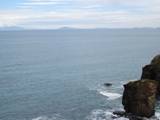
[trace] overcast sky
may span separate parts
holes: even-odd
[[[130,27],[128,28],[135,27],[160,27],[160,0],[0,0],[0,27],[9,26],[17,26],[27,28],[39,28],[41,29],[46,28],[72,27],[81,28],[123,28]]]

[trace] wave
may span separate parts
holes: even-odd
[[[110,110],[106,110],[96,109],[98,110],[93,110],[89,116],[87,116],[86,120],[130,120],[128,118],[122,117],[118,117],[118,116],[113,114],[111,110],[109,111]]]
[[[155,112],[155,116],[154,116],[150,118],[146,118],[143,120],[160,120],[160,112]]]
[[[33,120],[67,120],[65,119],[61,116],[62,115],[56,114],[52,115],[51,117],[45,116],[40,116],[36,118],[31,119]]]
[[[120,98],[122,95],[118,93],[114,93],[105,91],[100,91],[99,93],[104,96],[105,96],[109,97],[106,99],[110,100],[114,100]]]
[[[34,120],[49,120],[48,117],[44,116],[40,116],[36,118],[31,119]]]
[[[124,117],[120,117],[114,114],[113,113],[114,110],[110,110],[112,109],[108,110],[97,109],[93,110],[90,114],[91,115],[89,115],[84,119],[87,120],[129,120],[129,119]],[[51,117],[44,116],[40,116],[36,118],[32,119],[33,120],[67,120],[65,119],[61,116],[59,114],[55,114]],[[143,120],[160,120],[160,114],[158,111],[157,113],[156,111],[155,116],[152,116],[154,117],[147,119],[149,118],[143,118]]]
[[[90,115],[86,117],[86,120],[129,120],[129,118],[124,117],[120,117],[116,115],[113,114],[113,111],[115,110],[110,110],[112,109],[108,110],[96,109],[92,111]],[[160,113],[158,112],[157,112],[154,114],[156,115],[150,118],[145,118],[145,117],[141,119],[144,120],[160,120]]]

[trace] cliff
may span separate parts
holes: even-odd
[[[160,55],[156,55],[158,56],[154,57],[150,64],[143,67],[141,78],[140,80],[130,82],[124,85],[124,89],[122,103],[124,107],[126,113],[129,113],[136,116],[146,117],[150,117],[154,115],[155,111],[155,104],[157,96],[159,96],[160,94],[160,59]]]

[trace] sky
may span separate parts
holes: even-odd
[[[11,27],[15,26],[22,27],[28,29],[48,29],[65,27],[84,28],[132,28],[139,27],[137,28],[144,27],[160,27],[160,0],[0,0],[0,27]]]

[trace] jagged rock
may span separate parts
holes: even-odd
[[[124,85],[124,91],[123,96],[122,103],[124,106],[124,110],[125,108],[126,113],[130,113],[137,116],[147,117],[151,117],[156,112],[154,111],[155,105],[156,97],[158,85],[159,84],[158,82],[154,80],[150,80],[144,79],[145,80],[141,80],[129,82],[129,83]]]
[[[126,112],[124,111],[114,111],[113,114],[119,116],[119,117],[123,117],[126,116]]]
[[[113,114],[113,118],[112,116],[113,119],[122,118],[120,117],[128,118],[130,120],[144,120],[145,117],[137,116],[131,113],[127,113],[124,111],[114,111]]]
[[[134,115],[130,113],[126,113],[125,111],[115,111],[114,110],[113,115],[116,115],[111,118],[115,119],[120,118],[122,117],[127,118],[130,120],[144,120],[144,117]]]
[[[160,96],[160,55],[156,55],[158,56],[154,57],[150,64],[143,67],[142,76],[141,75],[141,80],[130,82],[129,83],[124,85],[124,91],[123,96],[122,103],[124,106],[125,112],[126,112],[125,116],[128,116],[128,118],[135,118],[131,116],[135,116],[136,118],[139,117],[138,119],[141,119],[141,117],[150,117],[155,114],[154,113],[155,104],[157,96]],[[128,115],[129,113],[129,116]]]
[[[145,66],[144,68],[143,66],[143,69],[141,79],[147,79],[156,80],[160,82],[160,55],[156,55],[158,56],[154,57],[150,64]]]
[[[160,55],[156,55],[158,56],[155,56],[151,62],[151,64],[160,65]]]

